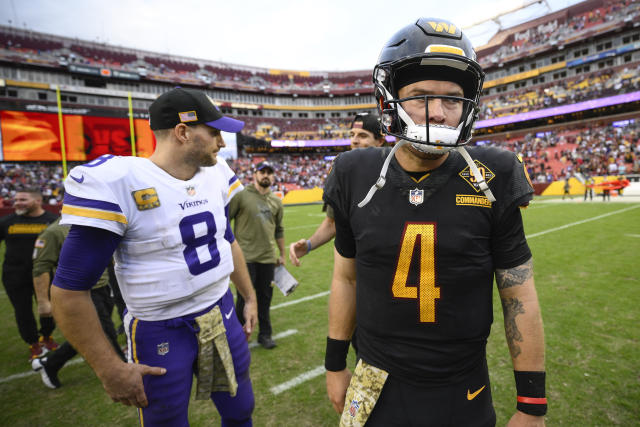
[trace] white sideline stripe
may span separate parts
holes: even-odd
[[[325,291],[320,293],[295,300],[286,302],[272,306],[269,310],[273,310],[284,307],[297,304],[303,302],[314,299],[329,295],[330,291]]]
[[[640,234],[625,234],[625,236],[631,237],[640,238]]]
[[[299,332],[297,329],[289,329],[273,336],[273,339],[279,339],[284,338],[288,336],[293,335]],[[256,347],[260,345],[256,342],[252,342],[248,344],[250,349],[251,349]]]
[[[324,366],[319,366],[315,368],[279,385],[270,388],[270,390],[273,394],[277,395],[302,383],[319,376],[325,373],[325,369]]]
[[[27,377],[33,375],[39,375],[39,372],[36,372],[32,370],[29,371],[12,375],[4,378],[0,378],[0,384],[3,383],[9,382],[13,380],[22,378]],[[84,362],[83,358],[79,357],[79,358],[72,360],[69,362],[64,365],[67,366],[78,364]]]
[[[540,232],[525,236],[527,239],[540,236],[546,234],[579,225],[589,222],[604,218],[609,216],[621,213],[634,209],[640,208],[640,205],[635,205],[630,207],[612,212],[607,213],[583,220],[571,223],[558,227],[553,228],[545,231]]]

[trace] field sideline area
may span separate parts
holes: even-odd
[[[523,213],[525,228],[534,257],[535,277],[545,326],[548,406],[547,425],[585,426],[638,425],[640,417],[640,328],[637,323],[640,300],[640,202],[626,199],[603,203],[602,198],[586,203],[574,195],[574,200],[564,202],[556,198],[538,198]],[[256,400],[254,426],[337,426],[338,420],[326,396],[323,365],[327,320],[327,301],[333,262],[333,245],[325,245],[304,258],[301,268],[286,265],[302,284],[287,298],[275,289],[272,310],[274,336],[278,345],[273,351],[253,346],[251,372]],[[44,387],[38,374],[32,374],[27,359],[28,349],[18,336],[12,309],[3,287],[0,297],[0,426],[138,426],[136,410],[112,402],[87,364],[77,357],[59,372],[63,387],[55,391]],[[511,364],[503,332],[501,305],[496,291],[494,295],[494,324],[487,348],[493,397],[499,425],[504,426],[515,409],[515,389]],[[285,207],[285,243],[308,237],[324,217],[319,205]],[[189,420],[192,426],[213,426],[221,424],[212,402],[191,400]],[[54,336],[61,343],[64,339],[57,329]],[[349,366],[353,368],[354,358],[351,350]]]

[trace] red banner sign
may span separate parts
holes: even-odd
[[[0,129],[2,136],[3,160],[8,161],[62,161],[58,116],[56,114],[12,111],[0,111]],[[131,155],[130,125],[128,118],[118,118],[72,115],[63,115],[66,155],[67,161],[89,161],[104,154]],[[147,120],[134,119],[136,156],[147,157],[151,155],[155,146],[155,141]]]

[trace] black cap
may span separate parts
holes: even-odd
[[[263,161],[259,163],[255,166],[256,171],[261,171],[261,170],[266,168],[271,170],[273,173],[275,170],[275,169],[271,163],[267,161]]]
[[[380,120],[378,114],[373,112],[369,112],[367,113],[360,113],[355,116],[351,124],[351,128],[361,128],[370,132],[374,135],[375,138],[379,138],[383,136],[381,131]]]
[[[171,129],[181,122],[190,125],[203,124],[226,132],[237,133],[244,127],[244,122],[224,116],[215,105],[212,99],[203,92],[198,90],[181,88],[175,88],[160,95],[149,107],[150,123],[151,130]]]

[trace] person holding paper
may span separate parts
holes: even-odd
[[[272,330],[270,318],[270,307],[273,291],[271,284],[274,279],[274,272],[276,265],[284,265],[284,230],[282,225],[283,215],[283,205],[281,200],[271,192],[270,188],[275,182],[274,168],[268,161],[263,161],[255,166],[252,186],[248,185],[245,189],[232,199],[229,205],[229,219],[234,221],[234,233],[245,256],[250,277],[257,294],[259,331],[258,342],[261,346],[267,349],[272,349],[277,345],[272,338]],[[236,312],[242,324],[243,320],[244,298],[238,293],[236,303]]]

